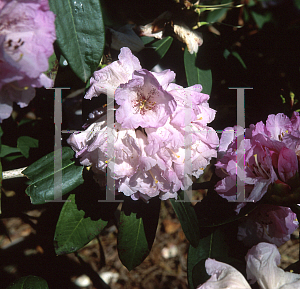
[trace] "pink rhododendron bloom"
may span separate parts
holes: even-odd
[[[298,170],[298,161],[296,153],[292,150],[286,147],[284,147],[280,150],[278,158],[278,172],[280,179],[284,182],[286,182],[295,175]]]
[[[248,252],[246,257],[247,267],[246,269],[247,273],[247,278],[250,284],[257,282],[261,289],[292,289],[300,287],[300,274],[290,273],[292,272],[286,272],[282,269],[277,266],[280,264],[280,254],[276,246],[272,244],[266,243],[261,243],[251,248]]]
[[[139,126],[144,128],[149,127],[160,127],[164,125],[169,117],[174,111],[176,107],[176,103],[173,97],[167,91],[163,90],[159,83],[152,73],[144,69],[134,72],[131,80],[124,84],[121,84],[115,93],[115,100],[120,106],[116,113],[116,120],[125,128],[138,128]]]
[[[298,228],[298,223],[296,220],[296,214],[292,212],[290,208],[272,205],[262,204],[247,216],[241,224],[239,225],[237,239],[243,241],[243,243],[249,247],[251,247],[261,242],[269,242],[274,244],[279,247],[280,246],[290,239],[290,235]]]
[[[54,22],[55,16],[49,9],[48,1],[44,0],[17,1],[17,0],[10,1],[2,0],[0,14],[0,121],[5,118],[9,117],[12,110],[12,102],[16,102],[22,107],[26,106],[34,96],[33,91],[30,87],[48,87],[53,86],[53,81],[43,74],[48,68],[48,59],[53,53],[53,43],[56,39]]]
[[[147,201],[151,198],[158,196],[163,200],[177,197],[177,190],[186,189],[192,184],[192,176],[199,177],[212,158],[217,156],[216,149],[219,143],[217,133],[206,124],[214,119],[215,111],[210,109],[207,101],[209,96],[201,93],[202,86],[194,86],[190,88],[183,88],[171,83],[175,78],[175,73],[169,70],[153,73],[141,68],[138,60],[129,49],[124,47],[119,56],[119,60],[94,73],[91,87],[86,96],[88,98],[98,95],[104,92],[114,90],[117,105],[116,116],[116,121],[113,128],[108,127],[104,118],[100,118],[83,132],[71,136],[68,140],[83,165],[91,165],[98,183],[108,168],[111,173],[108,177],[114,178],[117,192],[121,192],[135,200],[140,199]],[[185,119],[183,114],[185,98],[193,103],[193,116]],[[187,155],[189,166],[186,159]]]
[[[240,134],[241,128],[228,128],[224,130],[220,142],[219,155],[220,159],[216,165],[217,169],[216,174],[223,179],[217,183],[216,190],[220,195],[231,201],[236,201],[236,177],[245,182],[245,200],[256,202],[260,200],[267,191],[270,184],[274,184],[277,181],[286,182],[296,174],[299,166],[297,156],[298,148],[300,148],[300,136],[293,126],[297,121],[296,114],[292,122],[288,117],[283,114],[276,115],[269,115],[265,126],[261,121],[255,125],[251,125],[245,132],[245,139],[241,141],[239,147],[237,147],[237,139],[233,132],[238,130]],[[240,159],[244,159],[245,167],[238,167],[237,164]],[[236,211],[238,212],[246,203],[238,203]]]
[[[122,84],[127,83],[132,77],[133,72],[136,70],[140,70],[141,66],[139,61],[131,52],[129,48],[123,47],[119,55],[119,60],[112,63],[108,65],[100,70],[94,72],[93,76],[90,80],[90,87],[85,97],[86,99],[90,99],[98,96],[102,93],[107,94],[114,94],[115,90]]]
[[[222,288],[235,289],[252,289],[248,283],[245,278],[240,272],[230,265],[208,258],[205,263],[205,267],[207,272],[207,274],[211,275],[210,279],[203,284],[196,288],[198,289],[218,289]]]

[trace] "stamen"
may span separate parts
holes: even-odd
[[[158,181],[157,179],[156,179],[150,169],[149,172],[150,174],[154,180],[157,185]]]

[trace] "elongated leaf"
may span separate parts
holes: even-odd
[[[63,1],[49,0],[50,9],[56,14],[56,33],[58,45],[62,53],[75,73],[82,81],[86,82],[90,77],[100,62],[103,52],[105,40],[104,27],[101,8],[99,0],[88,0],[80,1],[65,0]]]
[[[54,151],[34,163],[22,172],[25,175],[32,181],[30,185],[26,190],[27,195],[31,196],[31,202],[34,204],[41,204],[46,202],[46,200],[54,200]],[[62,195],[67,193],[74,189],[78,186],[83,183],[82,173],[83,167],[75,165],[74,156],[74,152],[71,148],[67,147],[63,147],[62,150]]]
[[[208,258],[213,258],[217,260],[223,260],[227,255],[227,249],[226,245],[223,241],[224,239],[223,234],[220,230],[216,230],[207,236],[201,239],[197,247],[190,246],[188,253],[188,280],[190,289],[194,289],[200,284],[204,283],[209,277],[205,269],[205,260]]]
[[[38,146],[38,140],[30,137],[28,136],[22,136],[18,138],[17,142],[17,146],[20,150],[23,155],[27,158],[29,157],[29,152],[30,148],[37,148]]]
[[[197,67],[196,64],[196,60],[197,56],[194,52],[194,54],[190,54],[186,47],[184,54],[184,62],[187,81],[189,86],[191,86],[197,84],[201,84],[203,88],[202,92],[208,94],[212,93],[211,92],[212,84],[212,77],[211,70],[203,70]]]
[[[172,43],[173,39],[171,36],[167,36],[169,37],[164,38],[153,43],[151,46],[155,48],[155,52],[159,55],[160,58],[163,58],[165,54],[166,54]]]
[[[158,222],[160,206],[160,198],[152,198],[147,204],[142,201],[133,201],[129,198],[126,198],[123,205],[120,217],[118,240],[118,251],[120,259],[123,264],[129,271],[141,264],[148,255],[151,249],[155,236]]]
[[[31,276],[26,276],[19,279],[10,284],[8,288],[6,289],[47,289],[49,288],[47,283],[43,278],[35,276],[29,275]]]
[[[75,200],[75,194],[71,194],[68,198],[69,202],[65,203],[61,211],[56,227],[55,235],[54,237],[55,251],[57,255],[66,254],[74,252],[78,250],[84,246],[98,235],[104,228],[107,224],[109,222],[101,219],[97,220],[92,220],[91,217],[86,217],[84,210],[79,210]]]
[[[15,153],[20,153],[20,149],[18,148],[10,147],[6,145],[1,145],[1,148],[0,157],[4,157],[10,154]]]
[[[190,243],[192,246],[197,247],[198,243],[199,243],[200,237],[199,225],[198,223],[196,214],[191,204],[192,203],[184,202],[178,202],[184,200],[184,192],[182,192],[178,194],[178,201],[174,199],[170,199],[171,203],[176,214],[181,224],[183,230],[187,239]]]

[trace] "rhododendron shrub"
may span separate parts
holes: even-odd
[[[216,150],[219,140],[215,131],[206,125],[214,119],[215,111],[208,106],[209,95],[201,93],[201,85],[184,88],[173,83],[176,74],[172,71],[168,70],[157,73],[142,69],[138,60],[128,48],[122,48],[118,60],[96,72],[91,80],[91,86],[85,97],[89,99],[97,96],[101,93],[114,93],[116,104],[116,122],[113,129],[107,127],[105,121],[99,121],[91,126],[84,132],[72,135],[68,140],[83,165],[92,165],[94,172],[106,171],[108,165],[111,169],[111,177],[116,180],[116,189],[135,200],[140,198],[146,200],[159,195],[162,200],[176,197],[178,189],[186,190],[192,183],[191,176],[199,177],[212,158],[216,156]],[[108,150],[107,135],[114,135],[113,150]],[[185,166],[185,156],[188,149],[191,154],[191,166]],[[187,134],[186,130],[187,123],[190,129]]]
[[[238,146],[237,141],[233,132],[237,130],[237,127],[224,129],[221,139],[220,151],[222,156],[216,164],[217,169],[216,172],[222,180],[218,182],[215,189],[223,197],[231,201],[236,199],[236,178],[244,178],[245,186],[245,201],[255,202],[259,201],[267,192],[269,185],[280,182],[287,183],[298,173],[299,165],[298,151],[299,133],[299,129],[297,125],[299,121],[299,114],[294,114],[292,120],[282,113],[275,115],[269,115],[266,125],[262,122],[250,126],[245,132],[245,137]],[[244,158],[244,167],[237,167],[237,158]],[[236,212],[239,212],[246,202],[237,204]],[[237,131],[244,131],[240,129]]]
[[[54,23],[55,17],[54,13],[49,10],[48,2],[44,0],[19,1],[15,0],[12,1],[2,0],[0,4],[0,122],[9,117],[12,111],[12,105],[15,101],[21,108],[28,105],[35,95],[34,87],[52,87],[54,82],[43,73],[48,69],[48,58],[54,53],[53,44],[56,38],[55,27]]]

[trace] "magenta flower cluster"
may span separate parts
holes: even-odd
[[[298,112],[294,112],[290,120],[286,115],[281,113],[274,115],[269,115],[265,125],[262,121],[249,127],[251,128],[245,130],[245,138],[238,144],[235,135],[235,131],[241,134],[244,130],[237,127],[225,129],[221,137],[219,150],[220,158],[216,165],[216,173],[222,178],[217,184],[215,189],[220,195],[228,200],[232,201],[236,199],[237,190],[236,183],[238,178],[243,179],[245,186],[245,201],[257,202],[265,195],[270,185],[278,183],[289,189],[289,183],[293,178],[297,178],[299,170],[300,142],[300,117]],[[266,241],[279,246],[290,239],[290,235],[298,226],[298,221],[296,221],[296,214],[292,212],[290,208],[273,205],[260,205],[243,220],[238,229],[238,239],[244,242],[245,245],[252,246],[259,242]],[[246,205],[246,202],[241,202],[237,204],[236,211],[238,213],[242,207]],[[240,158],[244,158],[244,168],[237,167]]]
[[[173,71],[167,70],[157,73],[142,69],[139,61],[131,52],[129,48],[123,47],[118,60],[100,70],[95,72],[90,82],[91,86],[85,97],[89,99],[97,96],[101,93],[112,94],[116,102],[116,121],[113,129],[109,128],[105,120],[94,123],[83,132],[71,136],[68,140],[82,164],[87,166],[92,165],[95,172],[106,171],[107,165],[111,170],[111,177],[115,178],[116,189],[135,200],[140,198],[146,200],[159,195],[162,200],[177,197],[177,190],[186,189],[192,184],[192,176],[199,177],[212,158],[217,156],[216,150],[219,143],[217,133],[211,128],[206,125],[215,118],[215,111],[209,107],[207,94],[201,93],[202,85],[196,85],[186,88],[174,84],[175,75]],[[190,152],[190,165],[186,166],[186,151]],[[113,137],[113,149],[107,146],[109,137]]]
[[[269,115],[265,125],[262,121],[245,130],[245,137],[237,148],[237,140],[234,131],[243,132],[240,128],[226,128],[223,132],[221,137],[219,150],[221,157],[216,165],[216,173],[223,179],[218,182],[215,189],[223,197],[229,200],[236,200],[236,184],[237,178],[243,179],[245,186],[246,201],[258,202],[265,194],[270,184],[279,183],[286,183],[298,173],[300,150],[300,117],[298,112],[294,112],[290,120],[286,115],[281,113],[274,115]],[[240,157],[244,159],[244,167],[238,167],[237,163]],[[238,212],[247,203],[243,202],[238,204],[236,211]]]
[[[48,58],[54,53],[53,44],[56,38],[54,21],[56,16],[49,10],[48,0],[0,0],[0,122],[11,115],[13,102],[17,102],[20,107],[26,107],[35,95],[35,91],[34,87],[49,87],[53,86],[53,82],[44,73],[48,68]]]

